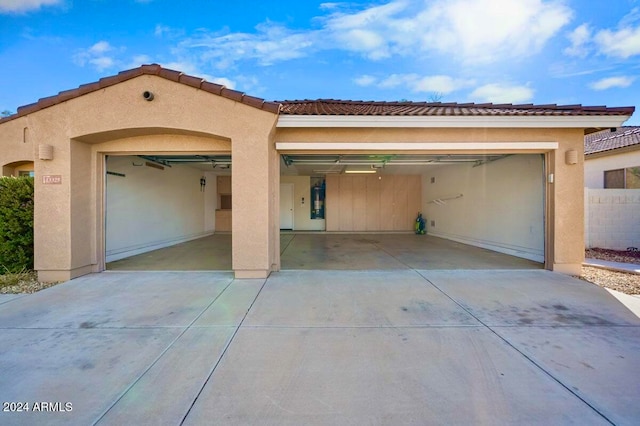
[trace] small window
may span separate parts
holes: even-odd
[[[618,169],[616,170],[604,171],[604,188],[625,188],[625,169]]]
[[[34,177],[34,171],[19,171],[18,174],[19,177]]]

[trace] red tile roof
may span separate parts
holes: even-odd
[[[614,131],[610,130],[605,130],[587,135],[585,138],[585,154],[588,155],[636,145],[640,148],[640,126],[623,126]]]
[[[282,101],[281,115],[345,115],[368,116],[525,116],[569,116],[632,115],[636,107],[627,107],[611,108],[604,106],[561,105],[505,104],[443,103],[407,102],[352,101],[348,100],[321,99],[317,100],[302,100]]]
[[[209,82],[201,78],[187,75],[178,71],[167,69],[155,64],[151,64],[125,71],[113,76],[103,78],[96,82],[82,85],[77,88],[61,92],[56,95],[41,99],[35,103],[19,107],[17,113],[8,117],[1,119],[0,123],[14,119],[28,114],[66,101],[134,78],[143,75],[154,75],[189,86],[242,103],[277,114],[281,104],[250,96],[241,92],[229,89],[222,85]]]
[[[359,101],[323,99],[317,100],[300,100],[272,102],[245,94],[205,80],[176,71],[164,68],[156,64],[152,64],[121,72],[116,75],[103,78],[96,82],[83,85],[75,89],[64,91],[54,96],[43,98],[35,103],[20,107],[16,114],[0,119],[0,123],[5,122],[95,91],[144,75],[154,75],[218,95],[239,102],[277,114],[290,115],[353,115],[386,116],[597,116],[601,115],[612,116],[628,116],[633,114],[635,107],[627,107],[609,108],[605,106],[559,105],[532,105],[493,104],[455,103],[396,102]]]

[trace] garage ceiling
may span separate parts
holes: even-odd
[[[352,154],[290,155],[281,155],[281,173],[287,175],[299,175],[316,176],[330,174],[358,173],[399,174],[417,174],[424,173],[427,168],[445,165],[466,163],[473,167],[492,162],[508,156],[504,154],[472,155],[382,154]],[[188,166],[205,171],[229,172],[232,164],[232,155],[145,155],[139,157],[145,160],[169,167],[179,165]]]
[[[207,171],[219,171],[223,172],[229,170],[231,166],[231,155],[156,155],[152,156],[144,155],[138,156],[145,160],[165,166],[170,167],[177,165],[184,165]]]

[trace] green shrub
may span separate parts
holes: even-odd
[[[0,274],[18,272],[33,269],[33,245],[34,185],[33,178],[27,177],[0,177]]]

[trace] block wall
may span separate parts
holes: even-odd
[[[587,248],[602,248],[618,250],[625,250],[629,247],[635,247],[640,249],[640,189],[593,189],[585,188],[585,244]]]

